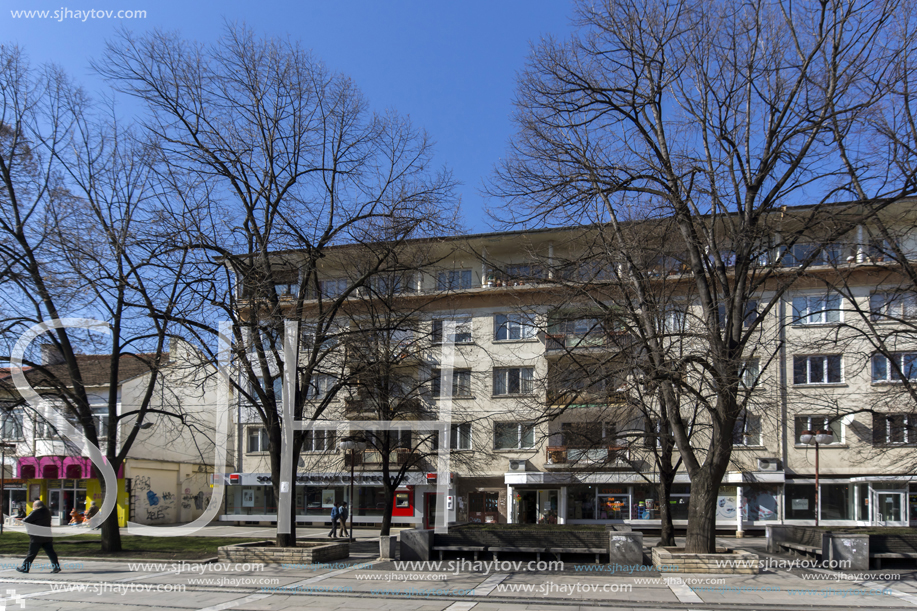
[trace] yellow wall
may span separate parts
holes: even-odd
[[[129,497],[125,489],[125,483],[124,479],[118,479],[118,486],[117,508],[118,516],[118,522],[120,527],[127,527],[129,505]],[[94,500],[97,507],[101,508],[103,497],[100,483],[94,479],[91,479],[87,481],[86,494],[87,492],[87,500]],[[39,497],[46,505],[49,503],[48,495],[47,480],[26,480],[27,490],[30,490],[32,484],[38,484],[42,487]],[[27,498],[27,511],[32,512],[32,498]],[[77,510],[84,511],[86,507],[78,507]]]

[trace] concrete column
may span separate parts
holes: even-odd
[[[507,485],[507,523],[512,525],[513,521],[513,511],[514,505],[513,488],[511,485]]]
[[[567,509],[567,486],[562,486],[559,493],[558,512],[558,524],[565,524]]]

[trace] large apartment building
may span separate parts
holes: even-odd
[[[439,499],[436,487],[436,449],[448,444],[421,427],[399,432],[390,464],[411,466],[394,499],[394,524],[431,526],[436,505],[445,504],[449,521],[513,523],[627,523],[651,527],[659,525],[658,481],[651,450],[659,440],[630,379],[637,361],[625,327],[607,323],[607,311],[589,305],[583,285],[599,287],[613,276],[614,262],[583,254],[598,230],[586,227],[475,235],[428,241],[425,263],[384,281],[403,313],[394,351],[402,388],[397,394],[413,401],[412,421],[436,420],[449,413],[450,480],[447,498]],[[902,379],[917,378],[916,287],[909,285],[870,226],[860,225],[828,244],[778,233],[763,241],[760,265],[773,271],[748,308],[746,325],[758,321],[755,339],[749,343],[742,381],[751,399],[735,430],[732,464],[720,487],[716,526],[724,530],[751,530],[778,523],[833,525],[906,525],[917,518],[917,481],[912,481],[917,406],[903,388]],[[311,432],[296,470],[295,499],[298,522],[326,522],[333,503],[350,500],[355,523],[379,523],[384,507],[379,453],[371,448],[352,461],[337,445],[349,432],[346,420],[372,420],[365,372],[341,386],[322,420],[341,421],[337,430]],[[235,442],[239,459],[221,520],[261,522],[277,520],[264,426],[241,396]],[[317,401],[360,366],[354,355],[369,343],[363,325],[374,316],[367,304],[379,299],[372,285],[353,294],[354,311],[336,321],[342,334],[322,375],[313,376],[309,399]],[[672,337],[691,337],[700,322],[699,305],[692,300],[690,273],[666,256],[656,257],[659,285],[666,284],[669,302],[660,312],[659,328]],[[328,257],[312,297],[333,297],[347,285],[348,264]],[[896,247],[917,257],[911,201],[897,204]],[[675,478],[670,505],[676,526],[685,525],[692,484],[683,469]],[[293,273],[281,290],[295,295],[304,279]],[[350,466],[354,466],[354,499],[350,499]],[[877,337],[894,352],[877,352]],[[573,280],[589,276],[574,289]]]

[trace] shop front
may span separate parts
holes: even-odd
[[[822,478],[819,484],[819,493],[816,498],[814,479],[802,479],[788,480],[785,489],[785,510],[787,524],[813,525],[817,511],[820,525],[829,526],[906,526],[917,517],[917,485],[911,484],[908,477],[884,476],[865,476],[846,478]]]
[[[323,473],[297,475],[294,501],[297,523],[330,522],[331,511],[335,504],[348,503],[354,522],[368,524],[381,523],[385,508],[385,493],[380,473],[354,474],[352,501],[350,475]],[[219,520],[238,522],[275,522],[277,518],[277,505],[271,476],[267,474],[231,474],[223,477],[227,485],[224,510]],[[429,484],[425,474],[411,473],[396,491],[393,499],[392,524],[421,526],[426,523],[428,515],[435,511],[437,503],[435,479]]]
[[[41,499],[50,510],[53,525],[69,524],[71,510],[84,513],[87,501],[92,500],[101,508],[103,497],[100,481],[92,477],[92,464],[89,458],[79,457],[44,456],[19,458],[17,466],[21,488],[8,497],[4,494],[4,507],[12,508],[12,504],[20,499],[25,501],[26,511],[31,511],[34,499]],[[117,472],[118,482],[117,508],[120,527],[126,526],[129,514],[129,496],[123,474],[123,467]]]

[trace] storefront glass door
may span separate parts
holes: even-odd
[[[905,514],[906,504],[905,493],[901,492],[891,492],[875,491],[874,496],[875,500],[873,517],[875,525],[888,526],[906,526],[906,518]]]
[[[558,490],[539,490],[537,501],[538,524],[557,524],[558,510]]]

